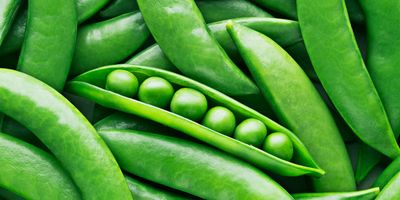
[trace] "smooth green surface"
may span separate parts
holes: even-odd
[[[384,188],[387,183],[399,172],[400,172],[400,158],[398,158],[396,159],[390,163],[378,177],[373,184],[373,186],[381,188]]]
[[[132,12],[138,10],[137,0],[113,0],[110,4],[103,9],[99,14],[101,17],[105,17],[105,18],[109,17],[113,17],[130,12]]]
[[[4,55],[18,51],[21,47],[23,43],[24,36],[26,27],[27,11],[24,9],[19,12],[16,17],[8,33],[5,37],[3,42],[0,46],[0,55]]]
[[[296,0],[250,0],[260,5],[269,10],[270,10],[274,11],[291,19],[297,19],[296,2]]]
[[[89,18],[95,14],[109,2],[111,0],[75,0],[75,1],[77,5],[78,23],[81,23]]]
[[[397,173],[385,186],[377,197],[376,200],[391,200],[400,199],[400,172],[397,172]]]
[[[250,2],[246,0],[197,0],[196,4],[205,20],[208,23],[224,20],[235,18],[250,17],[273,17],[272,15]]]
[[[373,200],[379,193],[379,188],[370,188],[372,189],[360,190],[362,191],[348,192],[328,193],[311,193],[295,194],[291,195],[297,200]]]
[[[142,16],[138,11],[134,13],[129,13],[104,21],[84,26],[79,29],[75,53],[71,69],[71,75],[77,75],[103,65],[114,64],[122,60],[130,55],[142,45],[150,35]]]
[[[384,108],[363,61],[352,31],[348,15],[346,11],[344,1],[340,0],[327,0],[319,2],[312,0],[297,0],[299,19],[300,26],[306,46],[315,70],[322,84],[333,103],[344,119],[360,139],[370,146],[389,157],[394,158],[400,155],[400,151],[387,117]]]
[[[112,72],[107,76],[106,84],[105,88],[108,90],[112,91],[117,93],[128,97],[132,97],[136,95],[137,91],[138,91],[139,85],[137,78],[131,73],[127,71],[123,70],[116,70]]]
[[[0,174],[0,187],[4,188],[24,198],[29,199],[44,200],[65,199],[72,200],[81,199],[80,192],[65,170],[61,166],[59,162],[51,155],[40,149],[34,146],[0,132]]]
[[[248,164],[229,155],[210,147],[180,139],[147,132],[110,130],[99,132],[112,151],[122,168],[133,174],[152,181],[207,199],[292,199],[292,197],[280,186],[263,172]],[[141,163],[136,161],[141,159]]]
[[[284,124],[298,136],[305,145],[315,159],[319,166],[327,172],[323,177],[319,178],[313,179],[313,184],[316,191],[350,191],[355,190],[355,184],[353,172],[350,161],[345,146],[338,129],[330,112],[318,92],[314,87],[311,81],[297,63],[276,43],[273,40],[262,34],[239,24],[229,23],[227,28],[251,72],[252,76],[260,89],[266,100],[271,106],[282,123]],[[336,165],[331,165],[334,158]]]
[[[138,98],[139,100],[148,104],[162,108],[167,108],[169,105],[174,94],[174,89],[172,85],[166,80],[162,78],[158,77],[150,77],[142,82],[139,88]]]
[[[243,121],[235,128],[234,134],[234,138],[247,144],[252,145],[256,147],[260,147],[264,141],[267,134],[267,129],[264,123],[256,119],[251,118]]]
[[[208,103],[206,97],[200,92],[194,89],[188,88],[180,88],[174,95],[172,99],[170,107],[171,111],[172,112],[177,114],[185,118],[187,118],[194,121],[199,121],[204,115],[207,111],[208,107]]]
[[[6,36],[9,31],[10,27],[11,27],[19,7],[20,7],[21,1],[22,0],[4,0],[0,1],[0,45],[1,45]]]
[[[284,134],[279,132],[275,132],[267,136],[263,145],[263,150],[285,160],[291,160],[293,156],[293,145],[290,139]]]
[[[70,68],[74,50],[77,30],[76,0],[36,0],[28,2],[28,16],[24,40],[17,69],[34,77],[46,83],[59,91],[63,89]]]
[[[84,97],[104,106],[124,112],[130,113],[159,123],[172,128],[209,144],[245,160],[263,169],[271,171],[284,176],[297,176],[307,174],[315,176],[321,176],[325,172],[318,167],[305,147],[301,142],[292,132],[266,117],[248,107],[221,93],[200,83],[177,74],[162,70],[149,67],[128,65],[115,65],[100,68],[93,70],[82,75],[69,82],[67,90],[71,93]],[[133,73],[140,79],[144,79],[150,76],[155,76],[164,78],[170,82],[181,87],[187,87],[195,89],[204,94],[212,101],[229,109],[242,119],[250,118],[254,118],[263,122],[269,130],[282,132],[288,135],[291,139],[294,145],[296,163],[300,163],[301,165],[279,159],[258,149],[211,130],[197,123],[162,109],[157,108],[140,102],[133,99],[127,98],[105,90],[100,87],[104,86],[106,74],[116,69],[124,69]]]
[[[232,136],[236,126],[236,119],[233,113],[228,109],[224,107],[220,106],[216,106],[207,111],[202,122],[203,125],[215,131],[223,134],[228,136]]]
[[[203,83],[229,95],[241,95],[259,93],[258,89],[254,84],[233,62],[223,50],[216,40],[209,31],[199,10],[193,0],[185,0],[181,1],[171,0],[160,1],[156,0],[138,0],[139,6],[147,25],[153,36],[163,51],[173,64],[185,75],[193,79]]]
[[[124,178],[115,160],[106,145],[98,135],[96,131],[80,112],[60,94],[53,89],[41,82],[25,74],[12,70],[4,69],[0,69],[0,107],[0,111],[15,119],[34,133],[51,151],[69,173],[81,191],[84,199],[130,199],[130,194]]]

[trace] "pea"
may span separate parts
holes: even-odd
[[[196,90],[188,88],[180,88],[174,95],[172,99],[171,106],[171,111],[177,114],[192,120],[197,121],[201,119],[206,112],[207,110],[208,105],[206,97],[201,93]]]
[[[125,96],[129,97],[133,97],[137,92],[139,83],[135,75],[128,71],[124,70],[114,70],[114,71],[108,74],[106,81],[106,89],[122,95]]]
[[[234,114],[228,109],[224,107],[218,106],[216,106],[209,110],[206,114],[203,120],[203,125],[218,132],[226,135],[231,136],[235,128],[236,124],[236,122]]]
[[[238,125],[235,130],[234,135],[236,139],[253,146],[260,147],[262,144],[267,134],[267,129],[264,123],[263,123],[259,120],[252,118],[245,120]]]
[[[291,140],[286,134],[279,132],[275,132],[266,137],[266,139],[263,146],[263,149],[267,152],[280,158],[288,161],[292,159],[293,153],[293,145]]]
[[[148,78],[140,85],[139,90],[138,97],[140,101],[162,108],[166,108],[170,102],[172,97],[174,93],[174,89],[172,85],[166,80],[162,78],[158,77],[152,77]]]

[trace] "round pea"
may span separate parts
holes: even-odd
[[[267,134],[267,129],[264,123],[259,120],[251,118],[245,120],[238,125],[235,130],[234,135],[235,138],[247,144],[252,145],[256,147],[260,147],[264,141],[265,138]]]
[[[292,159],[293,153],[293,145],[291,140],[286,134],[278,132],[276,132],[267,136],[263,146],[263,149],[267,152],[280,158],[288,161]]]
[[[137,93],[139,83],[135,75],[128,71],[124,70],[115,70],[113,71],[107,75],[105,88],[116,93],[123,95],[123,96],[132,97]]]
[[[224,107],[218,106],[216,106],[209,110],[206,114],[203,120],[203,125],[220,133],[230,136],[232,135],[236,125],[236,120],[234,114],[228,109]]]
[[[174,93],[174,89],[172,85],[166,80],[162,78],[158,77],[150,77],[143,81],[144,82],[140,85],[138,95],[138,99],[143,102],[154,106],[162,108],[166,108],[170,102],[172,97]]]
[[[177,114],[192,120],[197,121],[201,119],[207,110],[208,105],[206,97],[201,93],[196,90],[188,88],[180,88],[174,95],[171,102],[171,111]]]

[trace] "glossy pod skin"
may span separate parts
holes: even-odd
[[[209,147],[192,142],[180,139],[147,132],[115,130],[110,130],[99,132],[115,156],[122,168],[131,173],[146,179],[192,194],[201,198],[210,199],[293,199],[283,188],[262,172],[250,165],[244,162],[222,152]],[[141,159],[141,163],[136,161]]]
[[[0,171],[1,175],[0,182],[0,187],[4,188],[26,199],[49,199],[47,200],[59,199],[78,200],[82,198],[78,189],[67,173],[53,156],[42,150],[34,146],[0,132],[0,162],[1,166]],[[43,191],[47,191],[44,196]]]
[[[139,116],[156,122],[164,125],[186,134],[245,160],[263,169],[285,176],[297,176],[307,174],[314,176],[321,176],[324,172],[316,164],[302,143],[292,132],[266,117],[225,95],[200,83],[177,74],[162,70],[149,67],[128,65],[115,65],[96,69],[78,76],[69,83],[66,89],[70,93],[86,98],[103,106]],[[105,78],[108,74],[117,69],[123,69],[131,72],[138,78],[140,82],[148,77],[157,77],[164,78],[176,87],[184,87],[194,89],[204,94],[208,100],[225,107],[232,111],[237,117],[242,119],[253,118],[260,120],[266,125],[268,130],[285,133],[289,136],[293,143],[295,152],[295,161],[303,165],[298,165],[278,158],[251,146],[207,128],[195,122],[160,108],[154,107],[131,98],[127,98],[112,92],[103,89],[105,82]]]
[[[395,176],[388,182],[377,197],[376,200],[388,200],[399,199],[400,197],[400,172],[397,172]]]
[[[4,55],[18,51],[21,47],[23,43],[24,36],[26,27],[27,11],[25,10],[21,10],[17,15],[8,33],[5,37],[2,44],[0,46],[0,55]]]
[[[100,12],[99,13],[100,16],[106,18],[115,17],[119,15],[131,12],[138,10],[137,0],[114,0]]]
[[[25,74],[13,70],[5,69],[0,69],[0,107],[0,111],[13,118],[33,132],[51,151],[61,163],[63,167],[67,170],[82,193],[84,199],[130,199],[131,196],[122,173],[108,148],[98,135],[96,131],[80,112],[62,96],[53,89],[41,82]],[[11,82],[15,84],[8,84]]]
[[[196,4],[203,16],[205,21],[208,23],[224,20],[235,18],[250,17],[273,17],[273,16],[257,6],[250,2],[245,0],[197,0]]]
[[[201,14],[194,1],[190,0],[177,1],[173,0],[157,1],[159,0],[138,0],[140,10],[151,33],[163,51],[174,65],[185,75],[193,79],[206,84],[216,89],[229,95],[242,95],[259,93],[258,89],[254,84],[233,62],[224,51],[209,31]],[[173,12],[170,11],[170,7],[178,9]]]
[[[79,24],[86,20],[95,14],[109,2],[111,0],[75,0],[77,5],[77,13],[78,17],[77,19]]]
[[[373,200],[379,193],[379,188],[370,188],[372,189],[360,190],[362,191],[348,192],[327,193],[310,193],[296,194],[292,194],[293,198],[297,200]]]
[[[148,39],[150,34],[143,20],[141,13],[136,12],[134,13],[129,13],[104,21],[93,24],[90,24],[80,28],[78,34],[75,53],[70,74],[72,75],[76,75],[104,65],[117,63],[127,57],[135,51]]]
[[[297,4],[300,26],[304,41],[315,70],[324,88],[337,109],[347,123],[361,140],[367,144],[390,158],[394,158],[398,156],[400,152],[384,108],[373,83],[367,71],[358,48],[349,22],[349,18],[346,12],[344,1],[338,0],[327,0],[322,2],[318,2],[311,0],[298,0]],[[323,18],[328,20],[321,20],[321,13],[324,13]],[[339,32],[343,34],[336,34]]]
[[[16,15],[17,11],[20,6],[21,2],[21,0],[2,0],[0,3],[0,45],[1,45],[9,30]]]
[[[400,157],[390,163],[379,176],[378,176],[373,184],[374,187],[384,188],[387,183],[399,172],[400,172]]]
[[[343,141],[333,118],[328,108],[315,88],[310,80],[294,60],[276,43],[271,39],[264,35],[241,25],[232,22],[227,24],[227,29],[233,39],[246,63],[249,68],[253,78],[267,101],[275,112],[282,123],[296,134],[305,145],[320,167],[326,171],[326,174],[320,178],[313,179],[314,190],[318,192],[347,191],[351,191],[356,189],[351,163],[349,158]],[[335,164],[331,164],[334,158]]]
[[[35,0],[28,3],[28,19],[25,34],[24,41],[21,52],[17,69],[39,79],[57,90],[62,90],[68,75],[71,64],[73,54],[75,45],[77,25],[76,0]]]

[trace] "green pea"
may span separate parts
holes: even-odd
[[[262,144],[267,134],[267,129],[264,123],[263,123],[259,120],[252,118],[245,120],[238,125],[235,130],[234,135],[236,139],[248,144],[256,147],[260,147]]]
[[[192,120],[197,121],[201,119],[206,112],[207,110],[208,105],[206,97],[201,93],[196,90],[188,88],[180,88],[174,95],[172,99],[171,106],[171,111],[182,116]]]
[[[151,77],[149,78],[148,78],[140,85],[139,90],[138,96],[139,100],[145,103],[162,108],[166,108],[170,102],[172,97],[174,93],[174,89],[172,85],[166,80],[162,78],[158,77]]]
[[[209,110],[206,114],[203,120],[203,125],[218,132],[226,135],[231,136],[235,128],[236,124],[236,122],[234,114],[228,109],[224,107],[218,106],[216,106]]]
[[[263,146],[263,149],[267,152],[280,158],[288,161],[292,159],[293,153],[293,145],[291,139],[285,134],[280,132],[276,132],[267,136]]]
[[[128,97],[133,97],[137,92],[139,83],[135,75],[128,71],[124,70],[114,70],[114,71],[109,74],[108,74],[106,82],[106,89]]]

